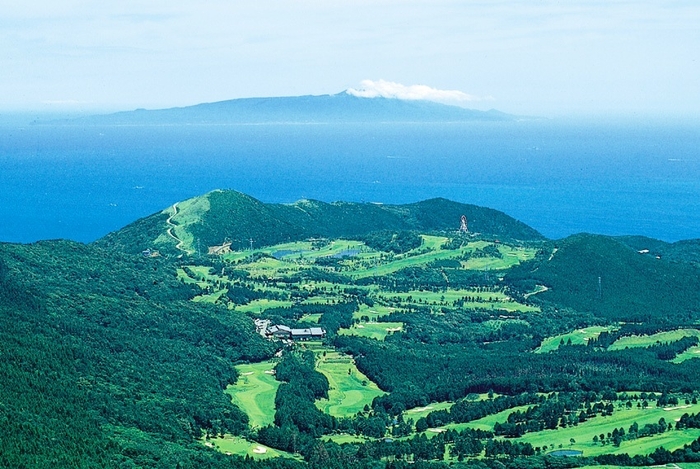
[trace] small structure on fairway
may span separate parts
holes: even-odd
[[[231,252],[231,242],[226,242],[221,245],[213,246],[209,246],[208,249],[208,255],[222,255],[227,254]]]

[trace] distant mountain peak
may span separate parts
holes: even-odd
[[[347,90],[336,94],[262,98],[243,98],[168,109],[150,110],[141,109],[105,115],[92,116],[71,121],[76,123],[113,124],[208,124],[289,123],[353,123],[366,122],[370,123],[391,122],[462,122],[515,120],[516,116],[509,115],[498,111],[481,111],[419,99],[396,99],[379,95],[374,97],[358,96]]]

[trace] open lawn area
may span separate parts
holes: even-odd
[[[585,345],[589,339],[598,337],[602,331],[607,331],[608,332],[614,330],[615,328],[611,326],[592,326],[576,330],[575,331],[547,338],[542,343],[535,351],[535,353],[546,353],[558,349],[562,340],[566,343],[570,340],[572,345]]]
[[[342,354],[331,349],[317,349],[317,370],[326,376],[330,384],[329,399],[316,400],[316,406],[323,411],[335,417],[349,417],[364,409],[365,405],[370,405],[375,397],[385,394],[379,387],[358,370],[351,356]]]
[[[277,390],[280,384],[270,372],[276,366],[272,360],[258,363],[239,365],[235,368],[239,371],[239,377],[235,385],[229,385],[225,391],[232,396],[232,402],[247,414],[250,420],[249,425],[254,428],[265,426],[274,422],[275,407],[274,403]]]
[[[421,418],[426,417],[430,412],[440,410],[445,410],[451,408],[454,404],[454,402],[441,402],[437,403],[431,403],[426,406],[409,409],[404,412],[404,419],[413,419],[414,422]]]
[[[495,423],[501,422],[506,422],[509,414],[518,411],[524,412],[530,405],[526,405],[524,406],[518,406],[478,419],[465,423],[459,423],[446,425],[444,428],[454,429],[460,431],[467,428],[486,430],[492,431]]]
[[[561,444],[563,448],[583,451],[585,456],[591,456],[607,453],[628,453],[632,455],[649,453],[660,445],[671,451],[700,437],[700,429],[695,429],[679,431],[671,430],[659,435],[627,441],[623,441],[619,448],[614,448],[610,443],[604,446],[599,443],[594,444],[592,440],[594,436],[611,432],[616,428],[624,428],[626,433],[633,423],[637,422],[640,428],[649,423],[657,423],[661,417],[672,423],[686,413],[695,413],[700,411],[700,404],[689,406],[681,406],[672,410],[665,410],[661,408],[653,407],[654,403],[650,403],[650,407],[646,409],[637,408],[617,410],[610,416],[600,416],[575,426],[526,434],[517,441],[529,442],[535,447],[549,446]],[[576,443],[570,444],[572,437]]]
[[[223,453],[245,457],[246,455],[254,459],[259,460],[280,457],[285,457],[295,459],[301,459],[300,457],[284,451],[271,448],[267,446],[235,436],[227,436],[223,438],[211,438],[206,441],[205,445],[213,447]]]
[[[286,301],[275,300],[262,299],[258,300],[254,300],[249,303],[245,305],[235,305],[235,311],[246,313],[259,313],[264,310],[269,308],[282,307],[289,307],[293,305],[292,301]]]
[[[349,329],[340,329],[338,332],[339,335],[350,335],[375,339],[380,340],[384,340],[388,334],[401,330],[403,327],[403,322],[371,322],[369,323],[362,323],[354,325]]]
[[[363,303],[359,307],[359,311],[353,312],[353,319],[360,319],[364,316],[367,316],[371,321],[375,321],[379,317],[385,316],[390,314],[396,310],[392,307],[387,307],[376,303],[370,307]]]
[[[626,348],[641,347],[645,347],[657,344],[658,343],[673,342],[685,337],[691,336],[700,337],[700,330],[694,329],[678,329],[678,330],[663,332],[651,335],[632,336],[622,337],[613,343],[609,348],[609,350],[618,350]]]
[[[215,303],[223,296],[227,293],[228,289],[222,289],[212,293],[199,295],[191,299],[195,302],[210,303]]]
[[[680,354],[674,359],[671,361],[674,363],[680,363],[686,360],[694,358],[700,358],[700,346],[693,346],[684,352]]]

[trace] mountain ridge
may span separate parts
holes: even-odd
[[[495,110],[481,111],[428,101],[418,100],[404,100],[380,97],[374,98],[366,98],[354,96],[346,92],[331,95],[315,95],[280,97],[241,98],[186,106],[152,110],[140,109],[109,114],[90,116],[64,122],[78,124],[105,124],[128,125],[161,124],[249,124],[272,123],[399,122],[434,122],[511,121],[518,117]]]
[[[232,243],[234,248],[247,247],[251,239],[259,246],[317,237],[329,237],[358,236],[381,230],[459,230],[461,215],[467,216],[470,230],[492,236],[529,241],[540,241],[546,239],[539,232],[502,212],[493,209],[436,198],[404,205],[388,205],[372,203],[338,202],[329,203],[305,199],[289,204],[267,204],[240,192],[228,190],[217,190],[177,203],[163,211],[141,219],[96,241],[97,246],[117,247],[128,252],[140,252],[146,249],[155,249],[174,254],[177,241],[184,241],[191,251],[197,241],[202,246],[219,245],[227,241]]]

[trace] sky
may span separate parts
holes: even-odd
[[[333,94],[348,89],[359,95],[433,99],[466,107],[532,115],[612,114],[700,116],[700,1],[558,1],[536,0],[511,1],[271,0],[246,1],[230,0],[110,0],[92,1],[70,0],[0,0],[0,112],[31,110],[85,112],[173,107],[245,97]]]

